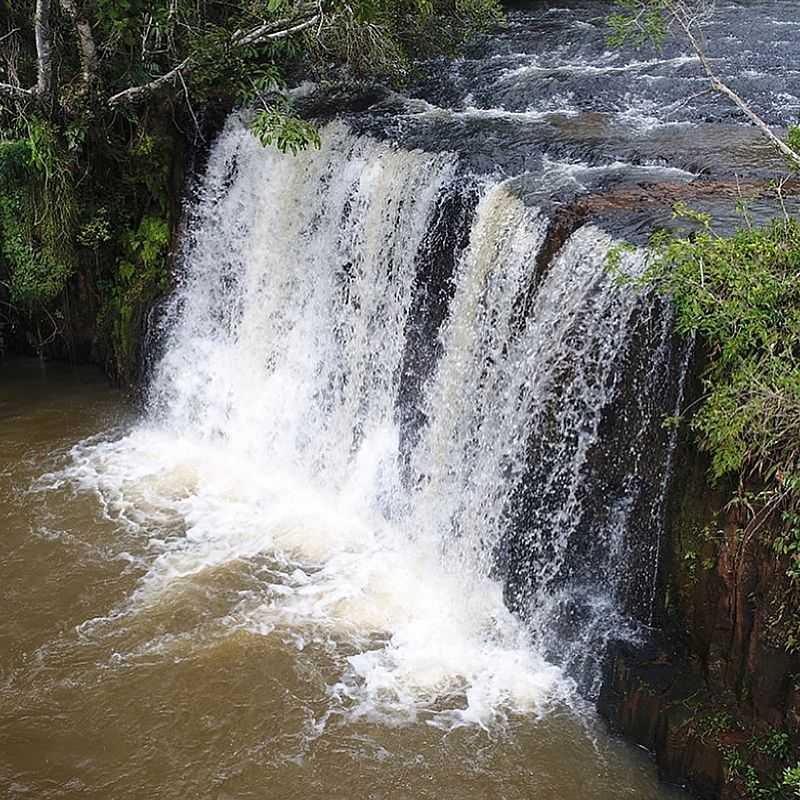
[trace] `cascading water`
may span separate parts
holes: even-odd
[[[507,26],[468,42],[462,58],[422,63],[408,98],[376,87],[360,97],[302,85],[292,95],[303,113],[337,118],[322,127],[322,147],[291,158],[261,147],[235,115],[214,142],[183,227],[175,292],[147,317],[147,407],[140,414],[92,375],[33,364],[0,368],[0,520],[0,594],[0,792],[4,797],[225,798],[232,797],[563,800],[662,800],[672,796],[643,754],[607,733],[591,708],[607,639],[637,636],[652,620],[676,432],[662,421],[680,411],[689,350],[673,334],[670,306],[607,269],[607,254],[618,238],[640,243],[656,225],[672,224],[669,202],[684,195],[725,224],[736,215],[714,186],[771,177],[784,166],[708,87],[692,53],[675,41],[654,57],[606,46],[609,1],[514,4]],[[789,2],[721,3],[707,32],[718,72],[772,125],[780,125],[799,96],[786,67],[800,42]],[[644,268],[641,250],[622,253],[622,272],[635,276]],[[754,218],[772,213],[755,203]]]
[[[268,581],[240,599],[226,624],[302,641],[322,639],[342,654],[339,680],[329,688],[347,713],[397,721],[422,717],[441,727],[496,720],[513,711],[532,711],[572,697],[576,678],[589,692],[603,636],[625,629],[625,593],[630,584],[632,517],[648,506],[646,549],[655,545],[664,486],[644,486],[664,469],[669,448],[657,433],[660,411],[671,410],[676,398],[662,389],[673,380],[669,314],[631,289],[619,288],[603,265],[612,239],[591,225],[576,232],[542,276],[533,272],[548,229],[547,216],[518,198],[513,182],[464,178],[453,155],[403,150],[333,123],[324,128],[321,150],[290,158],[262,148],[234,116],[214,147],[184,245],[181,282],[165,314],[163,352],[149,387],[149,418],[130,434],[114,442],[91,442],[76,449],[72,478],[99,491],[108,512],[151,540],[145,576],[126,613],[148,606],[186,579],[237,561],[267,559]],[[465,181],[481,196],[474,210],[455,216],[469,231],[451,274],[432,281],[430,232]],[[438,326],[438,347],[417,354],[419,318],[438,292],[448,307]],[[655,441],[648,473],[631,454],[647,434]],[[581,608],[581,641],[566,636],[559,621]],[[627,369],[635,357],[650,365],[631,396]],[[634,573],[652,581],[652,553]]]

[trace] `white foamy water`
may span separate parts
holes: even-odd
[[[267,557],[276,566],[259,591],[247,590],[221,624],[269,636],[290,634],[300,648],[309,637],[329,642],[339,659],[340,677],[328,688],[347,713],[395,722],[422,719],[443,727],[497,722],[511,712],[540,712],[573,696],[574,683],[542,655],[542,621],[526,626],[507,609],[495,568],[514,513],[514,496],[530,467],[530,440],[545,435],[557,387],[566,403],[555,416],[565,455],[542,481],[547,494],[566,493],[549,532],[540,527],[532,532],[539,598],[555,590],[582,506],[583,465],[619,378],[612,352],[624,343],[636,305],[634,293],[614,289],[602,266],[610,239],[592,227],[579,231],[543,276],[532,300],[527,299],[548,222],[501,183],[484,186],[465,251],[455,267],[448,315],[439,333],[441,356],[429,369],[418,402],[423,421],[407,453],[397,415],[415,299],[420,291],[451,291],[426,281],[425,240],[445,189],[457,179],[454,157],[407,151],[352,134],[339,122],[325,128],[321,150],[290,158],[262,148],[235,117],[215,145],[183,248],[181,280],[166,316],[164,351],[153,376],[147,418],[121,439],[94,439],[76,447],[66,475],[80,489],[98,493],[105,514],[124,523],[126,553],[144,574],[125,614],[146,614],[176,587],[226,565]],[[597,536],[619,549],[622,524]],[[564,365],[577,356],[591,366],[569,372]]]

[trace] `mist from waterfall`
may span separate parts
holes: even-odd
[[[90,440],[75,448],[68,478],[100,495],[105,513],[148,542],[140,586],[120,614],[152,607],[182,581],[244,561],[258,565],[261,581],[245,589],[225,625],[292,641],[301,649],[313,640],[339,661],[339,680],[328,688],[346,713],[395,722],[423,719],[442,727],[496,722],[512,712],[538,712],[576,697],[576,685],[591,694],[600,646],[607,635],[634,634],[630,615],[647,620],[672,444],[660,421],[679,401],[671,329],[668,307],[616,283],[604,265],[612,239],[593,225],[580,228],[545,268],[535,266],[548,231],[548,215],[517,197],[513,182],[466,176],[454,155],[412,151],[352,133],[341,121],[324,127],[321,147],[292,158],[261,147],[235,115],[215,143],[182,244],[180,282],[163,318],[162,354],[150,381],[147,418],[118,440]],[[436,275],[429,258],[435,226],[466,226],[451,275]],[[435,346],[416,353],[418,316],[435,296],[447,310],[434,326]],[[478,197],[475,207],[449,220],[446,200],[467,183]],[[634,273],[641,268],[641,254],[628,253],[624,264]]]

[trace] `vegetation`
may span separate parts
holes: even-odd
[[[739,533],[741,551],[757,536],[766,540],[778,556],[786,559],[788,584],[773,596],[772,637],[792,651],[800,645],[800,400],[800,221],[787,215],[762,228],[751,227],[744,208],[744,226],[731,236],[717,234],[709,217],[678,204],[674,216],[691,222],[695,229],[683,233],[657,232],[651,239],[647,269],[636,281],[674,298],[678,332],[700,337],[707,357],[701,401],[693,411],[690,424],[700,447],[709,453],[713,479],[735,478],[739,488],[732,503],[746,516],[747,523]],[[689,550],[684,555],[690,579],[696,574],[697,552]]]
[[[783,786],[792,793],[794,797],[800,797],[800,761],[796,765],[786,768],[783,774]]]
[[[673,236],[662,230],[651,239],[651,261],[644,280],[674,297],[679,331],[702,335],[712,355],[706,377],[707,394],[692,423],[712,457],[712,470],[716,478],[735,472],[777,482],[787,495],[800,490],[800,281],[800,222],[787,217],[761,229],[745,227],[731,236],[717,235],[706,215],[690,214],[702,227],[688,236]],[[684,217],[692,212],[679,206],[675,213]]]
[[[674,298],[679,332],[700,338],[709,362],[704,376],[704,394],[690,421],[701,448],[710,454],[713,479],[734,478],[739,488],[730,504],[742,511],[747,522],[737,535],[739,555],[759,535],[786,564],[787,585],[774,588],[770,602],[774,611],[770,624],[772,640],[793,651],[800,648],[800,284],[800,222],[786,211],[780,182],[775,185],[776,208],[783,217],[764,228],[753,227],[744,202],[740,202],[743,224],[731,237],[718,234],[709,217],[678,203],[674,216],[689,222],[693,229],[683,233],[659,231],[651,238],[648,268],[640,282]],[[715,10],[709,0],[616,0],[616,11],[608,17],[610,43],[617,46],[627,41],[659,47],[671,32],[683,37],[694,51],[711,90],[723,95],[784,156],[789,170],[800,171],[800,128],[790,126],[785,139],[780,139],[738,94],[716,73],[702,29]],[[697,552],[691,548],[682,557],[690,582],[697,576]],[[611,255],[612,266],[619,263],[617,251]]]
[[[37,350],[75,351],[78,330],[99,327],[101,353],[121,379],[130,379],[131,358],[142,310],[167,285],[169,249],[178,211],[183,149],[187,141],[202,139],[204,114],[242,104],[254,108],[253,132],[263,144],[292,154],[320,142],[314,126],[295,115],[285,87],[298,80],[333,81],[375,77],[400,83],[408,78],[414,57],[455,49],[467,35],[501,18],[495,0],[205,0],[94,0],[0,0],[0,300]]]
[[[700,707],[690,719],[686,731],[689,736],[699,739],[703,744],[717,751],[721,756],[726,782],[735,784],[738,790],[735,796],[755,800],[786,800],[797,795],[800,781],[797,781],[799,764],[795,765],[791,758],[792,754],[791,735],[786,731],[772,726],[753,728],[744,720],[739,719],[726,708],[715,709]]]
[[[767,611],[764,643],[800,653],[800,354],[800,221],[787,212],[780,181],[774,185],[775,207],[781,218],[761,228],[753,227],[745,202],[740,202],[742,225],[733,235],[720,235],[709,217],[678,203],[674,216],[689,224],[680,232],[659,231],[652,237],[645,274],[635,280],[673,297],[679,332],[699,339],[706,364],[701,398],[692,405],[690,424],[700,448],[710,455],[712,478],[737,486],[730,504],[742,522],[717,537],[678,534],[674,585],[670,588],[681,596],[698,581],[701,553],[705,570],[713,568],[723,545],[735,570],[751,542],[760,540],[774,551],[785,578],[774,581],[763,601]],[[800,128],[791,126],[782,140],[715,71],[702,28],[714,10],[707,0],[617,0],[618,11],[609,18],[610,43],[660,44],[673,30],[690,42],[711,90],[725,97],[784,156],[789,170],[800,171]],[[735,785],[737,795],[754,800],[782,800],[800,796],[800,765],[797,761],[796,734],[772,728],[753,735],[744,744],[730,713],[711,714],[697,728],[702,741],[716,746],[723,759],[726,781]],[[611,254],[611,264],[620,265],[618,250]],[[697,598],[681,598],[689,608]]]

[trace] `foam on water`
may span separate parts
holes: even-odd
[[[131,507],[136,507],[140,535],[146,536],[146,573],[127,613],[143,614],[181,582],[228,563],[267,554],[287,564],[282,575],[255,594],[247,592],[226,619],[225,626],[271,635],[288,629],[294,642],[297,636],[329,638],[342,646],[341,681],[331,687],[349,713],[403,723],[423,717],[442,725],[495,721],[511,710],[542,711],[554,701],[571,696],[571,683],[531,649],[528,633],[503,604],[501,585],[485,576],[466,574],[444,561],[434,542],[417,538],[401,524],[393,524],[352,493],[327,491],[245,459],[220,445],[143,426],[118,442],[75,448],[73,476],[111,499],[107,508],[131,520]],[[162,515],[177,514],[184,522],[184,531],[165,532],[154,509]]]
[[[529,468],[529,442],[548,407],[566,357],[623,341],[636,303],[634,293],[615,289],[601,266],[611,241],[596,229],[584,228],[544,276],[528,309],[533,270],[548,222],[501,183],[484,185],[466,248],[456,267],[448,316],[440,332],[441,356],[430,368],[418,402],[423,422],[406,448],[398,411],[415,297],[437,289],[426,283],[425,238],[446,189],[459,179],[454,157],[402,149],[352,134],[339,122],[325,127],[321,150],[290,158],[260,147],[239,119],[232,118],[215,146],[184,243],[180,283],[166,315],[163,353],[151,381],[148,417],[124,436],[89,440],[75,447],[63,479],[98,495],[104,514],[123,523],[119,549],[140,565],[142,579],[124,614],[148,614],[181,586],[228,564],[267,558],[276,564],[258,590],[246,589],[221,625],[270,636],[289,633],[298,648],[311,636],[332,643],[340,675],[329,689],[346,713],[395,722],[421,719],[443,727],[497,722],[512,712],[539,712],[574,697],[574,682],[542,656],[541,634],[507,610],[496,568],[519,485]],[[553,534],[561,543],[552,560],[537,562],[543,592],[563,566],[577,491],[573,488]],[[576,409],[603,408],[605,390],[578,375],[573,393],[596,392]],[[550,476],[565,486],[581,484],[579,461],[567,461]]]

